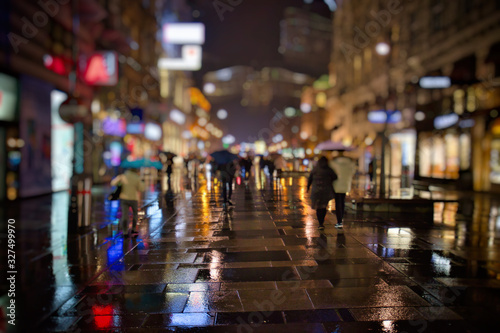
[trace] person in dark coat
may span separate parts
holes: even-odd
[[[248,156],[248,157],[242,160],[242,166],[244,169],[245,175],[244,173],[244,177],[245,183],[250,178],[252,165],[253,165],[252,160],[250,156]]]
[[[234,204],[231,202],[232,192],[232,185],[233,181],[236,171],[236,166],[234,162],[227,162],[229,163],[217,165],[217,170],[220,171],[221,184],[222,186],[223,206],[224,210],[227,209],[228,204],[232,206]]]
[[[333,186],[333,182],[337,179],[337,175],[333,169],[328,166],[328,161],[326,157],[322,156],[318,161],[317,165],[311,172],[308,179],[307,192],[312,186],[311,195],[311,207],[315,209],[319,224],[319,229],[324,229],[324,222],[329,201],[335,197],[335,194]]]
[[[271,180],[273,180],[274,173],[275,169],[275,165],[273,160],[269,158],[265,160],[267,161],[266,162],[265,165],[267,166],[269,174]]]

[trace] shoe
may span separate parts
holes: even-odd
[[[227,203],[223,203],[223,205],[222,206],[224,211],[228,210],[227,209]]]
[[[321,230],[325,229],[326,228],[322,225],[321,225],[317,228]]]
[[[336,225],[335,223],[335,228],[343,228],[343,224],[341,223],[337,223]]]
[[[231,206],[233,206],[233,204],[229,199],[227,203]]]

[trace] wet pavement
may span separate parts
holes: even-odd
[[[21,231],[17,235],[18,266],[24,270],[18,277],[18,330],[24,332],[92,332],[96,331],[137,332],[155,331],[180,332],[496,332],[500,321],[500,221],[498,217],[499,199],[485,194],[462,196],[455,201],[435,202],[434,221],[427,215],[354,211],[349,204],[343,230],[334,229],[336,219],[334,213],[328,213],[324,230],[319,230],[315,215],[308,205],[305,176],[291,174],[272,183],[262,177],[248,184],[235,185],[233,205],[226,213],[223,209],[218,185],[203,181],[198,184],[180,183],[167,198],[152,183],[142,205],[144,213],[138,239],[125,239],[116,235],[116,214],[119,207],[103,200],[108,188],[94,189],[93,228],[85,234],[67,236],[64,220],[68,200],[66,192],[22,202],[16,222]]]

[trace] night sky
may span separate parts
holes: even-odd
[[[231,2],[240,4],[233,7],[232,11],[225,11],[222,15],[222,21],[214,6],[214,0],[192,0],[193,9],[200,11],[200,17],[192,19],[204,23],[206,27],[206,41],[203,47],[203,66],[201,70],[193,73],[198,85],[201,85],[201,78],[207,71],[211,71],[226,67],[237,65],[248,65],[258,69],[268,66],[275,66],[284,67],[282,61],[282,55],[278,52],[280,33],[279,25],[284,13],[285,8],[290,6],[308,9],[312,12],[319,14],[325,17],[331,17],[331,13],[322,0],[316,0],[311,4],[305,4],[303,0],[235,0]]]

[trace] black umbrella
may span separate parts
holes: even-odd
[[[239,159],[239,156],[230,152],[226,150],[220,150],[222,151],[217,151],[210,154],[210,156],[214,159],[215,163],[220,165],[229,163],[237,159]]]
[[[176,154],[171,152],[165,151],[160,151],[159,153],[160,157],[162,156],[167,159],[167,160],[172,159],[177,156]]]

